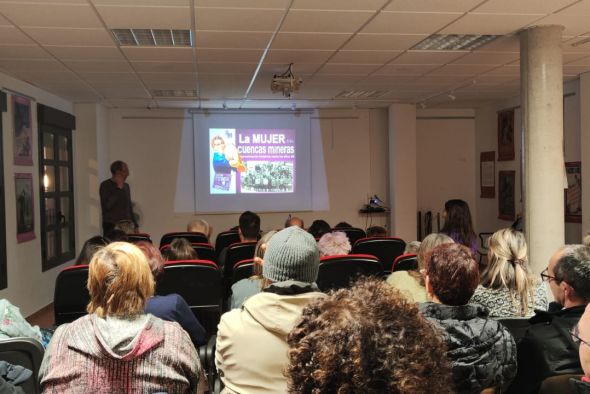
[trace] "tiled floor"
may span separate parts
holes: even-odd
[[[26,318],[28,322],[33,325],[37,325],[42,328],[48,328],[53,327],[55,321],[54,314],[53,303],[52,303]]]

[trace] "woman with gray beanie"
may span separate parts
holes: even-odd
[[[228,392],[250,392],[285,393],[287,389],[287,382],[283,372],[288,362],[287,353],[288,349],[287,336],[301,315],[302,308],[313,299],[326,296],[315,285],[319,267],[319,252],[314,237],[295,225],[276,233],[268,243],[262,268],[263,280],[263,291],[247,299],[241,309],[235,309],[223,315],[218,328],[215,363]]]

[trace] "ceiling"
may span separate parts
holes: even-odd
[[[0,71],[25,81],[74,102],[101,102],[110,107],[220,107],[224,104],[230,108],[268,107],[273,108],[308,107],[385,106],[397,102],[425,103],[429,107],[476,107],[491,101],[516,96],[519,90],[519,47],[517,31],[528,26],[544,24],[564,25],[563,42],[564,80],[574,79],[582,72],[590,71],[590,42],[571,46],[590,36],[590,0],[29,0],[0,1]],[[119,47],[109,31],[114,28],[191,29],[195,47],[175,48]],[[503,37],[472,52],[410,51],[411,47],[433,33],[452,34],[497,34]],[[301,89],[291,101],[270,90],[271,75],[286,71],[288,63],[294,63],[294,74],[304,79]],[[200,99],[163,99],[151,95],[155,89],[197,90]],[[335,99],[343,90],[368,92],[378,91],[379,99]]]

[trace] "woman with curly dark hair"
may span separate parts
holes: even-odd
[[[326,298],[317,300],[304,308],[302,318],[289,335],[289,365],[286,373],[289,380],[289,393],[432,393],[435,387],[437,393],[453,393],[450,364],[445,354],[446,348],[440,334],[420,314],[416,305],[406,300],[398,291],[381,281],[369,279],[358,282],[353,288],[336,291]]]

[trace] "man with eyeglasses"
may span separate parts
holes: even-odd
[[[571,330],[572,340],[579,345],[579,354],[581,365],[585,375],[579,379],[570,379],[570,383],[577,393],[590,393],[590,315],[590,306],[587,306],[584,313],[576,326]]]
[[[578,353],[578,347],[574,344],[570,331],[578,322],[590,300],[590,248],[583,245],[566,245],[558,250],[551,258],[547,269],[542,272],[541,276],[543,281],[547,282],[555,301],[548,311],[537,310],[535,315],[529,320],[530,326],[522,339],[518,344],[517,352],[518,358],[518,371],[517,376],[509,392],[528,393],[537,393],[544,379],[551,376],[570,374],[582,374]]]

